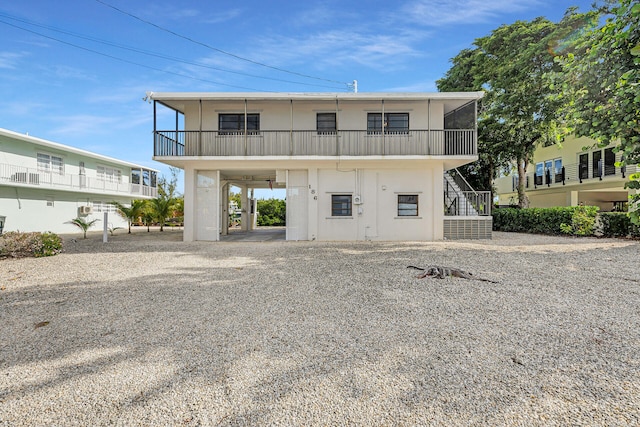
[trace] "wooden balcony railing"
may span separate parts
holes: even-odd
[[[388,133],[360,131],[338,131],[333,133],[312,131],[254,131],[233,133],[213,131],[155,131],[154,155],[171,157],[192,156],[377,156],[401,156],[405,155],[434,156],[477,156],[476,130],[412,130],[407,132]]]
[[[104,180],[93,177],[87,177],[86,175],[62,174],[52,171],[45,172],[37,169],[14,165],[6,164],[0,164],[0,184],[16,184],[22,186],[57,189],[87,192],[96,191],[107,193],[112,193],[135,196],[144,196],[157,197],[157,188],[146,185],[119,182],[116,180]]]

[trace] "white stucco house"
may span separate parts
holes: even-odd
[[[249,197],[253,188],[286,188],[286,240],[372,240],[427,241],[462,238],[491,238],[490,196],[488,192],[477,192],[468,187],[459,173],[456,180],[447,172],[477,159],[476,104],[483,92],[461,93],[166,93],[148,92],[147,97],[154,105],[154,160],[184,169],[185,175],[184,241],[218,240],[228,232],[228,197],[231,186],[242,188],[243,206],[250,206]],[[169,129],[157,126],[161,118],[166,122],[167,113],[176,114]],[[248,209],[243,215],[243,226],[251,227],[246,217],[252,213]]]
[[[157,170],[50,141],[0,128],[0,217],[4,217],[4,231],[48,231],[58,233],[78,233],[78,228],[67,222],[80,216],[89,220],[96,218],[103,222],[104,212],[108,212],[108,227],[126,227],[126,222],[116,212],[111,202],[116,201],[128,206],[132,199],[151,199],[157,195]],[[99,221],[95,229],[101,229],[104,225]]]

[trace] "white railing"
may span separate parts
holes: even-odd
[[[477,155],[476,131],[467,129],[459,130],[447,129],[445,130],[412,130],[404,132],[387,133],[362,131],[338,131],[333,133],[313,131],[251,131],[246,134],[212,131],[155,131],[154,156],[297,156],[378,156],[397,155],[446,156],[470,156]]]
[[[9,183],[24,186],[36,186],[40,188],[64,189],[68,190],[92,192],[98,191],[108,193],[114,193],[127,194],[133,196],[146,196],[155,197],[157,194],[157,188],[138,184],[134,184],[105,180],[89,177],[85,175],[61,174],[54,171],[47,172],[32,168],[7,164],[0,164],[0,183],[4,184]]]

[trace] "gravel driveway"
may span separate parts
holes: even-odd
[[[493,426],[640,425],[640,244],[635,241],[494,233],[494,240],[422,243],[208,242],[182,243],[180,231],[119,233],[105,245],[96,233],[86,240],[66,241],[66,252],[51,258],[0,260],[0,426],[87,425],[489,425]],[[499,283],[460,279],[418,279],[408,265],[440,264],[458,267]]]

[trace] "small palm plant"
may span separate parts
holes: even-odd
[[[78,217],[77,217],[68,222],[69,223],[74,225],[81,229],[83,231],[83,235],[84,239],[87,239],[86,234],[89,228],[99,221],[99,219],[94,219],[90,221],[88,221],[82,218]]]
[[[144,212],[146,204],[146,200],[133,200],[130,206],[128,207],[118,202],[112,202],[110,203],[117,207],[117,211],[120,216],[128,221],[128,233],[131,234],[131,226],[133,222],[137,222]]]
[[[160,226],[160,231],[163,231],[164,226],[168,217],[170,217],[173,211],[174,202],[175,201],[171,198],[160,196],[151,200],[150,201],[150,207],[153,214],[158,222]]]

